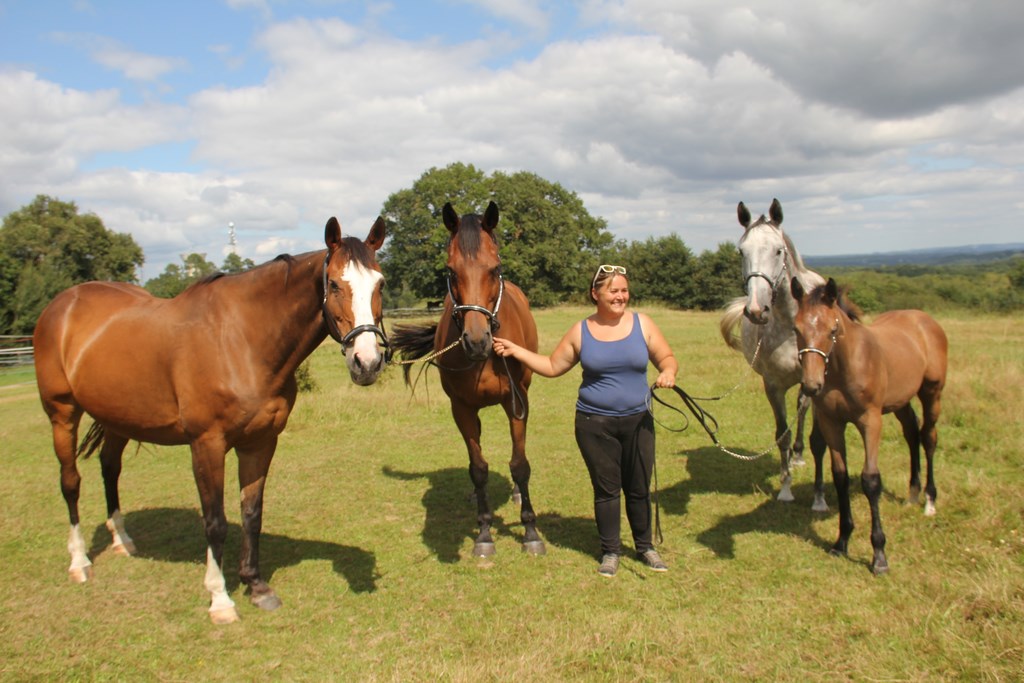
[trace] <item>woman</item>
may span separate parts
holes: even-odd
[[[543,377],[560,377],[579,362],[583,370],[576,408],[575,436],[590,475],[594,493],[595,517],[601,542],[602,559],[598,571],[603,577],[615,576],[621,555],[620,522],[621,518],[620,493],[625,492],[627,516],[639,560],[655,571],[665,572],[668,568],[652,544],[650,482],[655,458],[653,420],[648,408],[647,362],[652,362],[659,372],[655,384],[659,387],[674,387],[678,364],[665,338],[650,317],[641,313],[627,314],[629,283],[625,267],[613,265],[598,266],[589,294],[597,310],[584,320],[573,324],[549,357],[536,353],[496,336],[492,342],[496,355],[515,358]]]

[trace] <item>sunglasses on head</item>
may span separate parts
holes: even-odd
[[[603,264],[598,267],[592,282],[592,290],[596,285],[597,279],[601,273],[611,274],[612,273],[617,273],[625,276],[627,272],[624,266]]]

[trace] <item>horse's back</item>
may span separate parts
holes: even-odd
[[[67,381],[66,373],[83,350],[96,342],[121,312],[154,298],[145,290],[133,284],[116,282],[87,282],[70,288],[58,294],[44,309],[38,318],[33,337],[34,353],[39,384],[41,390],[52,382]]]
[[[169,300],[154,297],[140,287],[127,283],[89,282],[65,290],[46,307],[38,320],[34,336],[37,382],[42,402],[49,412],[55,402],[76,404],[96,419],[111,425],[137,423],[145,430],[164,431],[176,422],[178,416],[170,374],[166,369],[177,342],[160,327],[166,316]],[[161,442],[158,436],[145,439]]]

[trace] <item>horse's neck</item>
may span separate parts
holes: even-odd
[[[326,337],[326,328],[323,321],[322,308],[323,292],[321,282],[324,251],[294,256],[292,261],[283,263],[284,270],[276,269],[261,286],[256,287],[254,293],[259,299],[259,318],[262,327],[267,330],[265,351],[267,364],[286,372],[293,372],[319,345]]]
[[[860,358],[859,350],[864,341],[866,336],[870,336],[871,332],[864,326],[855,322],[837,305],[834,309],[838,320],[838,327],[835,341],[831,353],[837,376],[845,373],[854,361]]]
[[[797,279],[805,291],[809,291],[825,283],[825,279],[817,273],[805,267],[802,258],[796,250],[791,241],[787,239],[786,266],[789,276],[781,280],[776,289],[775,296],[775,309],[779,316],[781,322],[791,327],[799,306],[797,301],[793,297],[791,291],[791,283],[793,279]]]

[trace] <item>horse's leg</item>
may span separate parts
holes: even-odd
[[[259,544],[262,525],[263,497],[267,474],[276,449],[277,439],[276,435],[255,446],[237,447],[242,529],[242,535],[239,577],[249,587],[251,604],[265,610],[274,610],[281,606],[281,601],[267,582],[261,578],[259,570]]]
[[[118,482],[122,467],[122,453],[129,440],[124,437],[107,433],[100,452],[101,467],[104,483],[108,517],[106,525],[112,536],[112,549],[115,553],[128,556],[133,555],[136,551],[134,542],[126,532],[122,515],[120,509]]]
[[[829,508],[825,499],[824,493],[823,470],[823,459],[827,446],[823,435],[816,421],[812,416],[812,428],[808,439],[815,465],[814,496],[814,502],[812,506],[812,512],[827,512]]]
[[[889,569],[885,553],[886,540],[881,521],[879,503],[883,489],[881,477],[878,467],[878,456],[881,434],[881,413],[871,411],[864,415],[859,425],[865,448],[865,462],[861,477],[863,490],[868,500],[871,513],[871,540],[873,551],[872,572],[876,575],[886,573]]]
[[[791,483],[792,479],[789,465],[790,461],[790,445],[791,435],[788,431],[786,408],[785,402],[786,388],[772,382],[765,378],[763,382],[764,390],[772,409],[776,425],[775,438],[779,448],[781,464],[780,479],[780,491],[777,497],[778,501],[789,502],[795,500],[791,490]]]
[[[902,427],[903,435],[909,449],[910,467],[910,474],[908,494],[908,504],[917,505],[919,501],[919,496],[921,491],[920,470],[920,430],[916,415],[911,404],[909,403],[894,412]]]
[[[71,580],[78,583],[84,583],[93,576],[92,564],[87,554],[87,546],[81,531],[78,504],[80,491],[81,477],[76,464],[77,455],[76,451],[78,426],[82,413],[80,409],[71,403],[51,401],[44,401],[44,406],[50,418],[55,452],[60,465],[60,487],[68,509],[70,525],[67,548],[71,558],[68,573]]]
[[[519,386],[519,394],[522,398],[522,406],[513,405],[510,395],[503,403],[509,421],[512,444],[512,457],[510,461],[510,471],[516,488],[520,493],[521,519],[525,530],[522,550],[533,555],[546,555],[546,546],[536,530],[536,516],[533,508],[529,491],[531,468],[525,452],[525,448],[528,407],[525,390]],[[517,408],[522,411],[523,419],[516,418],[515,412]]]
[[[212,622],[216,624],[226,624],[238,621],[240,617],[233,601],[227,593],[223,570],[223,556],[224,544],[227,534],[227,522],[224,509],[224,464],[226,447],[222,438],[213,437],[194,441],[191,445],[194,476],[200,498],[208,547],[204,585],[211,594],[209,613]]]
[[[848,541],[854,529],[849,490],[849,479],[847,465],[845,437],[845,424],[838,421],[834,422],[816,413],[815,421],[830,451],[832,472],[839,510],[839,535],[830,552],[835,555],[847,555]]]
[[[941,385],[933,383],[926,383],[918,394],[922,404],[922,422],[920,433],[926,460],[926,492],[925,515],[932,516],[936,514],[937,489],[934,481],[933,458],[937,443],[937,432],[936,425],[941,412]]]
[[[793,440],[790,461],[790,466],[801,466],[805,465],[805,460],[803,456],[804,442],[804,430],[805,420],[808,410],[811,406],[812,400],[809,396],[798,390],[797,395],[796,431]]]
[[[453,417],[465,442],[469,457],[469,474],[474,487],[474,492],[477,504],[477,515],[479,532],[474,544],[473,554],[477,557],[485,557],[494,555],[496,550],[490,530],[492,519],[492,514],[486,489],[489,471],[488,464],[483,457],[480,443],[481,426],[477,410],[453,399],[451,406]]]

